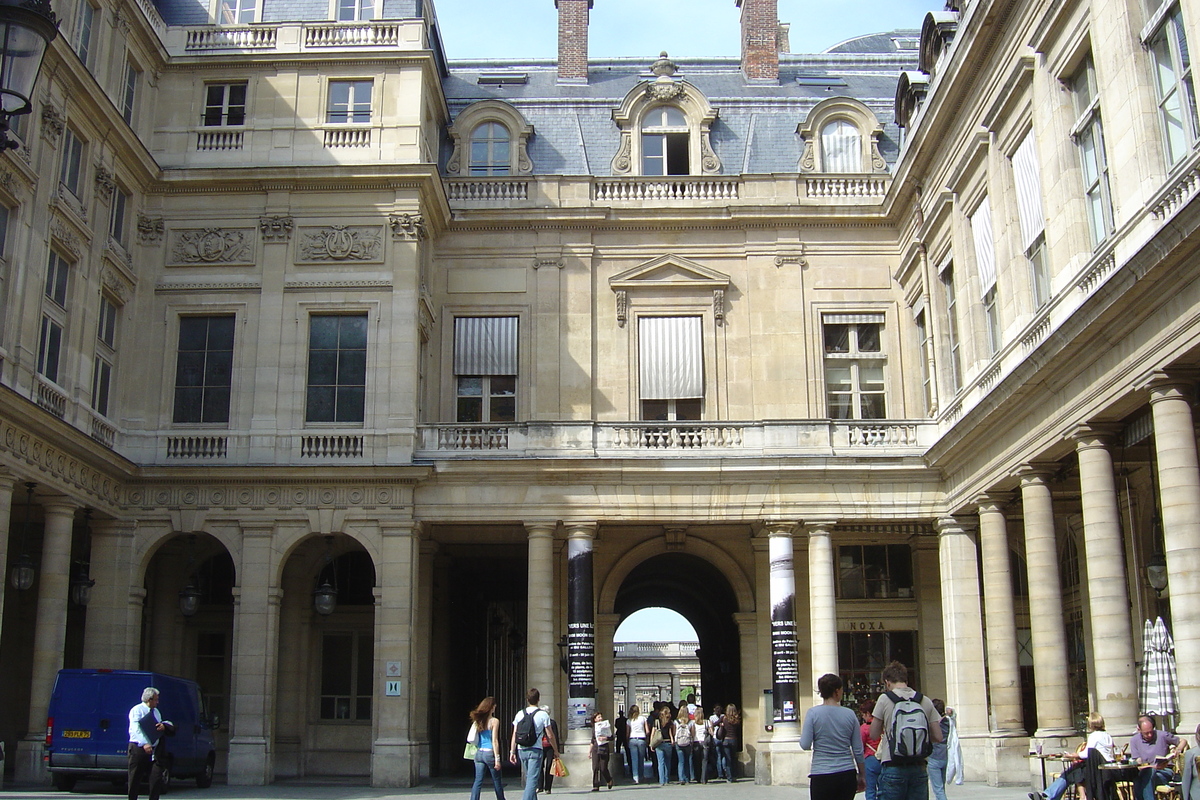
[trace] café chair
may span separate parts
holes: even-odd
[[[1178,750],[1171,763],[1174,774],[1173,780],[1168,784],[1155,787],[1156,800],[1177,800],[1181,797],[1180,786],[1187,751],[1190,746],[1186,740],[1181,740]]]

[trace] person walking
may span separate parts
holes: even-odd
[[[627,746],[633,783],[638,784],[643,774],[647,751],[646,744],[648,734],[646,720],[642,718],[639,706],[634,705],[629,708],[628,725],[628,739]]]
[[[674,748],[674,724],[669,706],[664,704],[660,711],[651,734],[651,742],[657,759],[658,769],[659,785],[664,786],[668,784]]]
[[[879,744],[879,737],[871,737],[870,730],[873,719],[872,712],[875,703],[870,700],[863,700],[858,708],[863,720],[860,730],[864,749],[864,761],[866,777],[865,795],[867,800],[877,800],[878,794],[878,783],[882,767],[876,755],[877,748]]]
[[[878,699],[872,712],[870,735],[881,739],[877,755],[882,765],[879,787],[879,800],[928,800],[929,785],[926,761],[932,746],[942,739],[940,716],[929,699],[907,685],[907,668],[898,661],[893,661],[881,672],[886,690]]]
[[[841,706],[844,691],[842,679],[835,674],[825,674],[818,679],[817,686],[823,703],[813,707],[805,714],[799,748],[814,751],[810,774],[810,795],[821,800],[853,800],[856,792],[865,790],[866,781],[862,738],[857,717],[851,709]]]
[[[622,707],[618,712],[618,716],[612,722],[614,733],[613,741],[614,755],[617,756],[620,763],[624,764],[627,753],[628,732],[629,728],[625,711]]]
[[[515,765],[520,763],[525,773],[525,781],[522,800],[536,800],[542,765],[544,755],[542,737],[550,723],[549,714],[538,707],[540,700],[540,691],[536,688],[531,688],[527,693],[527,706],[514,717],[510,748],[510,763]],[[559,755],[557,738],[551,729],[548,739],[552,753],[556,759]]]
[[[490,777],[497,800],[505,800],[502,781],[500,750],[495,744],[500,740],[499,721],[495,716],[496,704],[494,697],[489,696],[484,698],[470,714],[471,726],[474,742],[478,748],[474,758],[475,779],[471,791],[470,800],[480,800],[481,791],[485,775]]]
[[[149,773],[149,800],[158,800],[162,787],[163,763],[154,757],[156,745],[168,730],[157,708],[160,700],[159,689],[148,687],[143,690],[140,703],[132,707],[128,714],[128,800],[137,800],[140,783]]]
[[[699,781],[702,785],[707,783],[709,771],[709,761],[714,741],[712,734],[712,725],[709,719],[705,716],[703,708],[698,707],[694,721],[694,731],[695,737],[693,745],[693,753],[699,764],[698,768],[693,764],[693,779],[699,771]]]
[[[718,757],[718,768],[720,768],[721,760],[723,756],[726,769],[726,780],[731,783],[736,782],[734,771],[735,759],[739,744],[740,711],[735,704],[728,704],[725,708],[720,725]]]
[[[539,786],[539,792],[551,793],[554,780],[553,767],[553,759],[543,758],[542,763],[541,778]],[[550,721],[542,735],[543,754],[549,746],[549,739],[552,734],[556,742],[561,740],[557,721],[551,716]],[[540,708],[549,715],[549,707],[541,704]]]
[[[942,731],[942,740],[934,744],[932,752],[927,761],[927,771],[935,800],[946,800],[945,788],[946,782],[946,771],[948,760],[948,744],[950,725],[950,719],[946,714],[944,702],[940,699],[936,698],[931,701],[941,718],[939,723]]]
[[[681,705],[679,709],[679,715],[674,727],[677,765],[680,785],[686,785],[694,780],[693,773],[693,745],[695,737],[695,722],[689,718],[687,706]]]
[[[590,716],[591,736],[589,752],[592,768],[592,774],[593,792],[598,792],[601,785],[606,785],[611,791],[613,783],[608,764],[609,748],[613,733],[611,723],[604,719],[602,712],[596,711]]]

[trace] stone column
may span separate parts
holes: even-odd
[[[805,528],[808,534],[810,632],[811,644],[811,688],[815,691],[817,679],[825,673],[838,673],[836,592],[835,587],[834,554],[831,536],[835,521],[818,521],[806,523]]]
[[[421,652],[414,659],[413,677],[410,681],[414,695],[414,721],[422,742],[420,776],[422,780],[432,776],[432,762],[429,723],[429,696],[431,685],[431,655],[428,648],[420,648]],[[419,599],[417,618],[417,640],[424,642],[432,641],[434,562],[439,547],[437,542],[423,539],[420,546],[420,558],[418,587]]]
[[[940,562],[947,693],[945,703],[955,709],[963,749],[966,780],[979,781],[986,777],[984,752],[989,735],[989,728],[977,545],[973,526],[955,517],[944,517],[937,520]]]
[[[1019,469],[1024,517],[1024,533],[1029,589],[1030,618],[1036,690],[1038,726],[1035,736],[1040,739],[1069,737],[1075,735],[1071,717],[1067,674],[1068,664],[1060,580],[1058,551],[1051,491],[1048,482],[1051,468],[1032,465]]]
[[[373,787],[412,787],[420,781],[420,743],[414,735],[418,723],[415,715],[416,699],[412,678],[415,670],[414,647],[417,620],[419,544],[412,521],[381,526],[380,562],[377,566],[378,600],[375,611],[374,736],[371,759],[371,781]],[[399,694],[388,693],[389,682],[398,682]]]
[[[145,592],[141,576],[135,574],[134,558],[136,522],[132,520],[101,520],[92,522],[90,573],[95,582],[86,615],[83,664],[135,670],[139,665],[141,617]]]
[[[1154,425],[1163,534],[1168,574],[1168,589],[1171,602],[1171,626],[1177,662],[1181,665],[1195,664],[1200,657],[1200,512],[1200,472],[1191,406],[1193,378],[1189,380],[1164,376],[1151,385],[1151,403]],[[1200,720],[1200,679],[1190,667],[1178,670],[1181,719],[1178,730],[1192,731]]]
[[[555,696],[557,662],[553,620],[554,604],[554,583],[553,538],[557,523],[550,522],[526,523],[528,538],[528,585],[527,648],[527,688],[538,688],[545,702],[551,702]],[[555,713],[560,725],[566,721],[565,709]]]
[[[790,741],[799,739],[799,676],[797,646],[797,626],[795,610],[794,537],[798,524],[792,522],[774,522],[768,524],[768,541],[770,564],[771,644],[772,650],[774,741]]]
[[[77,506],[62,496],[46,498],[43,502],[44,526],[42,557],[36,580],[38,597],[33,645],[32,672],[27,734],[18,744],[16,771],[16,782],[45,783],[49,777],[43,759],[47,712],[57,671],[63,667],[63,650],[65,645],[73,519]]]
[[[616,675],[614,671],[614,644],[615,632],[621,620],[618,614],[597,614],[595,625],[595,642],[596,686],[597,696],[596,709],[603,712],[607,719],[615,720],[618,710],[615,700],[615,689],[617,685],[626,686],[629,677]],[[627,702],[620,707],[627,707]]]
[[[557,718],[566,724],[568,742],[579,743],[591,740],[586,718],[596,707],[595,611],[593,585],[593,551],[595,524],[567,524],[568,642],[568,710]]]
[[[769,761],[761,756],[760,738],[764,722],[771,712],[762,690],[767,677],[760,672],[760,666],[766,666],[759,656],[760,630],[759,615],[754,612],[735,612],[733,616],[738,631],[740,655],[742,701],[742,749],[738,756],[740,761],[743,754],[755,753],[751,761],[744,763],[749,775],[757,775],[760,763],[765,771],[769,769]],[[728,698],[713,698],[708,702],[710,711],[715,699],[728,704]]]
[[[229,785],[266,785],[274,780],[273,741],[277,671],[278,625],[281,594],[276,584],[276,567],[272,545],[274,522],[242,523],[242,542],[241,563],[237,571],[238,583],[234,590],[235,604],[230,713],[231,717],[227,779]]]
[[[682,685],[681,675],[677,672],[672,672],[669,677],[671,686],[669,699],[672,704],[677,705],[679,704]]]
[[[1093,684],[1097,700],[1097,709],[1104,717],[1111,730],[1132,730],[1137,714],[1137,688],[1123,541],[1110,446],[1114,430],[1103,426],[1082,426],[1071,434],[1075,440],[1079,464],[1087,578],[1094,668]]]
[[[1007,524],[1004,508],[1010,497],[1002,492],[982,496],[976,500],[979,515],[986,639],[988,659],[988,677],[991,706],[991,730],[994,737],[1024,736],[1016,630]]]
[[[0,629],[0,636],[3,631],[3,616],[5,596],[10,587],[9,576],[12,565],[9,563],[8,554],[10,545],[13,540],[11,518],[12,499],[15,486],[15,476],[6,470],[0,469],[0,571]],[[0,786],[3,782],[3,776],[0,774]]]

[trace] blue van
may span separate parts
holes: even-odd
[[[128,770],[128,712],[139,703],[145,687],[156,687],[160,692],[159,710],[163,719],[175,723],[175,735],[165,738],[167,772],[164,776],[164,787],[171,777],[194,777],[199,788],[206,788],[212,784],[215,761],[215,750],[212,732],[216,721],[207,716],[199,686],[193,681],[151,672],[96,669],[63,669],[58,673],[49,705],[46,738],[46,761],[56,788],[70,792],[78,778],[98,778],[125,781]]]

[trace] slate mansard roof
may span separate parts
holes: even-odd
[[[839,52],[814,55],[781,54],[779,85],[746,82],[736,58],[672,59],[679,69],[674,78],[686,80],[702,92],[719,114],[710,131],[712,144],[722,162],[724,175],[796,173],[803,147],[797,130],[814,106],[830,97],[853,97],[874,111],[884,129],[879,148],[890,166],[899,152],[899,132],[892,120],[896,87],[900,72],[917,68],[917,52],[913,49],[887,49],[883,42],[920,36],[914,31],[868,36],[839,45]],[[611,176],[611,163],[619,144],[619,130],[611,115],[635,85],[655,79],[648,69],[654,58],[591,60],[587,85],[558,83],[555,61],[451,61],[443,86],[453,118],[474,102],[490,99],[506,101],[518,109],[535,130],[528,147],[534,174]],[[870,46],[857,51],[852,45],[861,41]],[[443,154],[443,165],[450,155],[449,148]],[[505,76],[504,82],[495,82],[496,76]]]

